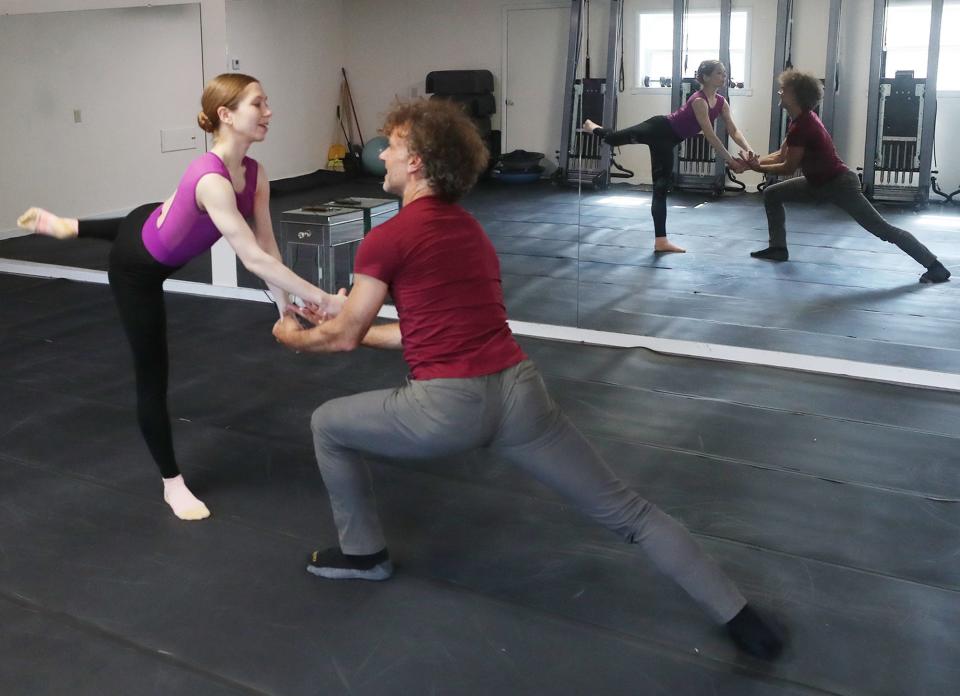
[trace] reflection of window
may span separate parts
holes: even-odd
[[[649,77],[649,87],[660,86],[660,77],[670,78],[672,74],[673,57],[673,13],[652,13],[640,12],[638,16],[637,87],[644,87],[644,77]],[[684,77],[692,76],[700,62],[707,59],[719,59],[719,34],[720,12],[689,12],[684,28],[687,47],[687,67],[683,72]],[[748,70],[747,59],[747,40],[749,21],[749,10],[739,10],[731,12],[730,51],[730,65],[727,70],[734,81],[747,83]]]
[[[885,77],[894,77],[896,70],[913,70],[916,77],[925,77],[927,73],[927,62],[931,15],[930,3],[898,3],[894,1],[888,6],[885,27],[886,58]],[[941,28],[941,41],[937,77],[937,90],[960,90],[960,74],[954,66],[960,65],[960,1],[948,0],[944,4]]]

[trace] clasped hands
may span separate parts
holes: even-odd
[[[760,168],[759,156],[753,151],[749,151],[745,152],[741,150],[736,158],[727,164],[727,167],[736,174],[742,173],[747,170],[762,171]]]
[[[284,313],[273,326],[272,332],[276,340],[290,348],[296,349],[299,345],[297,338],[300,334],[332,318],[338,314],[346,297],[346,289],[341,289],[336,295],[330,296],[332,300],[324,310],[318,304],[308,303],[302,306],[291,303],[287,305]]]

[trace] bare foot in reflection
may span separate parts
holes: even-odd
[[[686,250],[669,242],[666,237],[659,237],[661,238],[656,238],[654,251],[658,253],[685,253]]]

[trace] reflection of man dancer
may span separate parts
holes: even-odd
[[[947,281],[951,274],[924,245],[911,234],[888,223],[862,194],[859,178],[841,161],[831,138],[814,110],[823,98],[823,90],[820,80],[810,74],[789,69],[779,76],[781,105],[789,114],[792,121],[784,142],[778,151],[760,158],[754,157],[748,163],[751,169],[765,174],[793,174],[799,167],[804,175],[765,187],[763,194],[769,229],[769,247],[750,254],[756,258],[785,262],[789,257],[786,240],[784,201],[829,202],[841,208],[859,224],[880,239],[895,245],[928,270],[920,276],[920,282],[937,283]]]
[[[588,516],[629,542],[638,544],[658,568],[687,591],[714,620],[725,625],[737,646],[754,655],[771,658],[781,650],[781,641],[747,603],[735,585],[700,548],[684,527],[622,483],[549,397],[536,366],[523,354],[507,326],[498,261],[494,248],[477,221],[455,202],[472,187],[488,158],[486,149],[475,128],[457,105],[442,101],[420,101],[395,107],[385,120],[390,146],[380,155],[386,164],[385,191],[403,196],[403,207],[396,217],[372,231],[361,244],[355,263],[355,286],[335,317],[306,330],[292,317],[283,318],[273,330],[277,339],[296,350],[324,352],[353,349],[359,345],[402,350],[414,377],[401,387],[335,399],[316,409],[311,422],[316,452],[339,534],[339,547],[313,553],[307,570],[324,578],[386,580],[393,570],[374,500],[370,474],[361,454],[407,458],[444,456],[486,446],[558,492]],[[394,298],[400,323],[371,326],[388,293]]]
[[[730,154],[714,131],[714,124],[718,116],[722,118],[729,136],[748,153],[752,155],[752,149],[733,121],[728,104],[722,95],[716,93],[726,84],[727,73],[723,64],[716,60],[705,60],[697,68],[696,78],[702,85],[701,89],[691,95],[682,107],[668,116],[655,116],[635,126],[612,132],[588,120],[584,124],[584,129],[601,137],[608,145],[615,146],[633,143],[648,145],[650,149],[653,181],[653,198],[651,208],[655,234],[655,252],[684,252],[685,250],[669,242],[666,237],[667,193],[670,187],[674,161],[674,150],[679,143],[702,132],[706,140],[726,161],[731,170],[739,173],[745,170],[744,162]]]

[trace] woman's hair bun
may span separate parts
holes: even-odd
[[[215,127],[213,123],[207,115],[207,114],[200,110],[197,117],[197,121],[200,128],[207,132],[211,133],[215,131]]]

